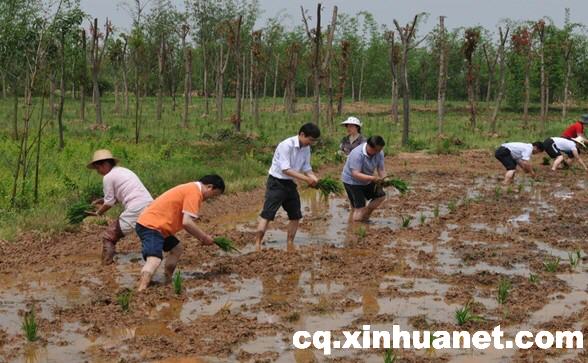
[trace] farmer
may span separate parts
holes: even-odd
[[[588,123],[588,114],[585,114],[581,116],[580,120],[571,125],[565,129],[561,136],[561,137],[569,139],[572,139],[580,136],[585,138],[584,133],[584,125]]]
[[[343,137],[341,141],[340,148],[338,152],[340,156],[348,156],[351,151],[356,147],[362,144],[366,141],[361,133],[361,129],[362,125],[361,121],[355,117],[350,117],[340,124],[345,127],[347,131],[347,136]]]
[[[99,208],[95,211],[90,211],[85,213],[90,216],[100,216],[104,214],[118,202],[123,205],[124,210],[116,220],[111,222],[102,237],[103,242],[102,257],[102,264],[107,265],[113,263],[113,259],[116,251],[116,244],[120,239],[134,230],[137,219],[145,207],[153,201],[152,197],[135,173],[128,169],[123,167],[117,166],[118,159],[114,157],[109,150],[97,150],[94,154],[91,162],[87,164],[88,168],[96,170],[99,174],[103,176],[103,187],[104,197],[93,202],[92,205]]]
[[[555,160],[552,166],[552,171],[556,171],[562,162],[566,165],[569,166],[577,159],[584,169],[588,170],[585,164],[579,155],[579,151],[577,147],[577,144],[581,145],[584,149],[586,146],[584,140],[580,136],[571,140],[569,139],[557,137],[552,137],[544,140],[544,147],[545,151],[551,158]],[[568,160],[564,160],[564,154],[568,156]]]
[[[385,142],[381,136],[371,136],[367,141],[352,151],[346,161],[341,177],[353,211],[352,217],[353,221],[368,221],[373,211],[379,207],[385,199],[385,193],[382,188],[376,184],[385,178],[383,149]],[[369,204],[365,204],[369,199]]]
[[[136,225],[136,231],[142,243],[142,255],[146,262],[142,269],[138,291],[142,291],[148,287],[152,277],[163,259],[163,252],[167,253],[164,267],[166,280],[170,281],[177,264],[182,253],[182,246],[179,241],[174,235],[183,229],[207,246],[213,244],[213,239],[197,226],[196,222],[203,201],[218,196],[224,192],[225,186],[223,179],[217,175],[208,175],[203,177],[198,181],[179,185],[167,191],[158,197],[140,216]]]
[[[513,181],[518,164],[525,172],[530,174],[533,178],[537,177],[530,163],[531,155],[539,153],[544,151],[543,142],[537,141],[531,144],[519,142],[513,142],[502,144],[495,152],[495,157],[500,161],[507,171],[504,178],[503,185],[508,185]]]
[[[306,123],[300,129],[298,135],[286,139],[277,145],[272,161],[266,185],[265,200],[258,224],[256,238],[256,250],[260,251],[263,238],[267,229],[269,222],[274,220],[277,211],[281,206],[287,212],[289,223],[287,229],[287,242],[288,248],[293,248],[293,241],[296,234],[300,219],[302,218],[300,197],[294,180],[305,182],[311,187],[317,185],[318,179],[313,172],[310,164],[311,146],[320,136],[320,130],[318,126],[312,123]]]

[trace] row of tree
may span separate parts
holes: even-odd
[[[446,18],[440,17],[434,31],[419,35],[419,25],[428,19],[428,14],[418,14],[404,26],[394,19],[392,27],[377,24],[372,15],[366,12],[350,15],[318,5],[316,9],[301,9],[299,26],[289,30],[282,25],[284,17],[271,18],[259,27],[260,8],[256,0],[188,0],[182,12],[166,0],[155,0],[147,10],[145,0],[128,0],[125,6],[133,21],[131,30],[125,33],[113,27],[109,19],[92,19],[80,9],[79,0],[61,0],[57,5],[40,0],[6,0],[0,3],[0,73],[3,98],[13,97],[13,135],[18,140],[26,127],[28,107],[33,95],[47,94],[50,116],[58,120],[61,147],[63,147],[63,106],[66,95],[79,100],[79,118],[86,119],[86,97],[91,97],[98,126],[104,123],[100,98],[106,91],[114,94],[114,112],[134,117],[136,143],[140,140],[142,97],[157,95],[156,119],[161,121],[165,97],[171,97],[171,109],[177,108],[177,95],[183,96],[182,124],[189,126],[191,96],[203,97],[204,115],[214,112],[217,120],[225,120],[224,97],[236,98],[236,107],[230,118],[238,131],[241,127],[243,101],[248,99],[253,119],[258,122],[260,116],[259,99],[272,97],[272,111],[281,103],[288,114],[296,112],[297,97],[313,97],[312,120],[332,125],[334,115],[343,113],[345,99],[359,101],[374,97],[391,97],[391,119],[399,122],[399,98],[403,98],[403,143],[409,140],[410,98],[437,99],[439,133],[443,131],[445,100],[467,100],[472,128],[478,127],[478,100],[492,103],[491,128],[495,131],[499,112],[504,103],[521,110],[527,123],[530,103],[541,103],[540,118],[545,123],[548,108],[555,103],[561,106],[563,119],[571,104],[585,98],[588,74],[588,41],[582,25],[571,23],[568,9],[565,23],[561,28],[548,18],[522,22],[502,20],[496,32],[481,27],[445,29]],[[19,115],[19,103],[24,95],[24,115]]]

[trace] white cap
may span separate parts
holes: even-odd
[[[346,125],[350,124],[351,125],[355,125],[359,127],[362,127],[362,123],[361,122],[358,118],[351,116],[346,120],[341,123],[341,125]]]

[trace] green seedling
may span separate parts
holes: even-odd
[[[500,198],[502,194],[502,190],[500,186],[499,188],[498,185],[495,189],[495,199],[499,199]]]
[[[537,284],[539,281],[539,276],[536,274],[532,274],[532,272],[529,276],[529,282],[533,284]]]
[[[394,363],[396,360],[396,356],[393,352],[392,349],[387,349],[385,352],[384,359],[384,363]]]
[[[510,185],[509,187],[507,187],[506,193],[509,194],[513,194],[514,191]]]
[[[215,237],[213,241],[219,248],[225,252],[229,252],[229,253],[234,251],[240,253],[240,252],[234,245],[233,241],[225,237]]]
[[[497,295],[497,299],[498,303],[502,305],[506,303],[508,298],[509,292],[511,288],[511,284],[509,280],[505,279],[501,279],[499,283]]]
[[[174,291],[177,294],[175,295],[180,295],[182,292],[183,278],[182,280],[180,269],[176,270],[173,276],[172,282]]]
[[[326,177],[319,180],[315,187],[321,194],[324,198],[328,198],[330,194],[340,195],[343,191],[343,187],[339,181],[330,177]]]
[[[420,223],[422,225],[424,225],[426,221],[426,217],[422,212],[419,217]]]
[[[522,184],[518,184],[518,193],[521,193],[524,189],[524,185]]]
[[[402,194],[406,193],[409,189],[408,184],[407,182],[403,180],[398,178],[394,178],[393,179],[391,175],[387,175],[381,182],[378,183],[383,187],[389,187],[391,186],[395,188]]]
[[[555,273],[558,269],[560,262],[560,257],[557,257],[553,259],[548,261],[547,260],[543,262],[543,263],[547,272]]]
[[[581,259],[581,254],[579,250],[577,250],[573,252],[569,252],[568,254],[570,266],[575,269],[579,264]]]
[[[469,303],[468,303],[461,308],[456,310],[455,313],[455,317],[459,326],[466,324],[471,321],[479,321],[483,320],[481,317],[474,315],[470,307]]]
[[[542,165],[548,166],[549,164],[550,166],[550,158],[548,157],[543,157],[542,161]]]
[[[76,225],[81,223],[87,216],[86,212],[93,209],[92,205],[86,202],[79,202],[70,206],[67,212],[67,217],[69,224]]]
[[[449,211],[452,212],[454,212],[456,210],[457,206],[455,202],[456,201],[450,201],[447,206]]]
[[[129,289],[118,294],[117,299],[117,301],[120,306],[122,311],[127,313],[130,309],[130,305],[132,296],[132,293]]]
[[[434,208],[433,214],[434,212],[434,217],[437,218],[440,216],[440,209],[438,205]]]
[[[26,339],[30,342],[36,341],[38,338],[38,326],[36,320],[35,314],[33,308],[31,310],[25,313],[22,324],[22,329],[25,335]]]
[[[408,217],[402,216],[401,215],[402,223],[402,227],[404,228],[408,228],[413,218],[412,216],[406,216]]]
[[[364,226],[360,226],[357,231],[358,238],[361,240],[365,238],[367,234],[367,231],[365,227]]]

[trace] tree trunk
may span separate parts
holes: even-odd
[[[188,121],[189,107],[191,95],[191,84],[192,72],[191,74],[192,66],[192,54],[191,49],[185,46],[185,44],[183,45],[184,51],[184,72],[185,70],[184,79],[184,97],[183,114],[182,119],[184,128],[188,127]]]
[[[124,98],[125,116],[128,116],[129,112],[129,91],[127,75],[127,70],[125,66],[122,73],[123,77],[123,86]]]
[[[278,54],[276,54],[275,71],[274,77],[273,92],[273,102],[272,111],[275,112],[276,106],[277,89],[278,79],[278,73],[280,57],[278,52]]]
[[[564,80],[564,92],[563,96],[562,117],[562,121],[566,121],[565,120],[567,116],[567,111],[569,95],[569,81],[572,68],[571,56],[572,48],[572,44],[570,40],[565,51],[565,55],[566,69]]]
[[[165,59],[165,41],[163,35],[160,40],[160,43],[158,51],[158,84],[157,97],[156,120],[159,121],[162,119],[164,81]]]
[[[242,18],[241,14],[238,18],[235,33],[235,55],[237,72],[236,77],[236,113],[234,123],[236,131],[239,132],[241,131],[241,112],[242,104],[241,96],[242,68],[243,64],[239,64],[241,61],[241,26]]]
[[[468,65],[467,76],[467,90],[469,106],[470,116],[470,124],[472,129],[475,130],[476,126],[476,106],[475,102],[474,83],[474,74],[473,70],[474,66],[470,61]]]
[[[444,116],[445,106],[446,88],[447,84],[446,63],[446,42],[445,35],[444,16],[440,16],[439,19],[440,28],[439,55],[439,69],[438,88],[437,109],[438,113],[437,122],[437,131],[439,135],[443,133]]]
[[[119,83],[118,79],[114,79],[116,80],[113,80],[114,84],[114,113],[117,114],[120,112],[119,92]]]
[[[50,114],[51,118],[55,118],[56,112],[55,105],[55,101],[54,96],[55,98],[56,84],[56,78],[55,71],[51,71],[49,78],[50,83],[49,104]]]
[[[541,39],[540,50],[539,48],[540,64],[540,103],[541,101],[540,114],[541,126],[542,130],[545,130],[546,116],[546,86],[545,67],[544,52],[544,48],[543,39]]]
[[[100,93],[98,81],[98,74],[95,70],[93,73],[93,92],[95,99],[96,121],[97,125],[102,125],[103,121],[102,120],[102,113],[101,106]]]
[[[15,77],[13,81],[12,92],[13,90],[13,136],[15,140],[18,140],[19,136],[18,123],[18,106],[19,102],[18,93],[18,79]]]
[[[267,95],[267,83],[268,73],[267,68],[264,72],[263,87],[263,99],[265,99]]]
[[[205,115],[208,115],[210,111],[209,106],[208,80],[208,68],[207,51],[206,47],[203,47],[203,67],[204,71],[203,78],[203,88],[205,108]]]
[[[59,150],[63,150],[65,145],[64,140],[63,114],[64,103],[65,97],[65,50],[64,52],[65,44],[65,35],[62,31],[61,35],[61,39],[60,54],[61,58],[60,91],[60,97],[58,113],[59,142]]]
[[[216,101],[217,117],[217,121],[222,122],[224,117],[223,112],[223,105],[224,89],[223,85],[224,81],[223,62],[223,56],[224,48],[222,43],[219,50],[219,60],[216,83]]]
[[[362,57],[361,61],[360,72],[360,76],[358,94],[358,101],[361,102],[362,100],[362,93],[364,77],[365,61],[364,57]]]
[[[524,90],[525,95],[524,96],[524,116],[523,114],[524,124],[525,128],[528,127],[528,112],[530,100],[530,77],[531,55],[531,51],[529,48],[528,52],[525,66]]]
[[[6,78],[6,74],[4,73],[2,73],[2,98],[5,99],[7,98],[7,89]]]
[[[409,131],[410,109],[410,98],[408,76],[408,65],[407,67],[408,59],[408,44],[403,46],[402,59],[402,74],[403,96],[403,120],[402,145],[408,145],[409,141]],[[361,87],[360,90],[361,93]]]
[[[321,34],[321,11],[322,7],[320,3],[317,4],[316,22],[316,26],[311,34],[309,28],[304,10],[301,6],[303,20],[304,22],[307,35],[313,47],[312,62],[313,86],[313,91],[314,101],[312,111],[312,122],[318,125],[320,122],[320,98],[321,68],[320,59],[321,61],[320,48],[322,35]]]
[[[504,35],[501,28],[499,28],[500,41],[500,45],[498,49],[498,55],[500,60],[499,67],[499,76],[498,93],[496,97],[495,107],[492,116],[491,122],[492,134],[496,133],[497,119],[501,104],[504,95],[505,81],[505,72],[506,65],[505,44],[508,37],[509,29],[508,26],[505,30]]]
[[[45,89],[42,94],[41,100],[41,104],[40,117],[38,131],[37,135],[36,156],[35,168],[34,191],[34,203],[37,204],[39,200],[39,193],[38,193],[40,177],[39,178],[40,162],[40,156],[42,137],[44,115],[45,93]]]
[[[85,122],[85,98],[86,88],[87,66],[87,59],[86,36],[85,29],[81,29],[81,33],[82,47],[81,45],[83,55],[82,60],[82,68],[80,80],[80,85],[79,89],[80,95],[80,118],[82,122]]]

